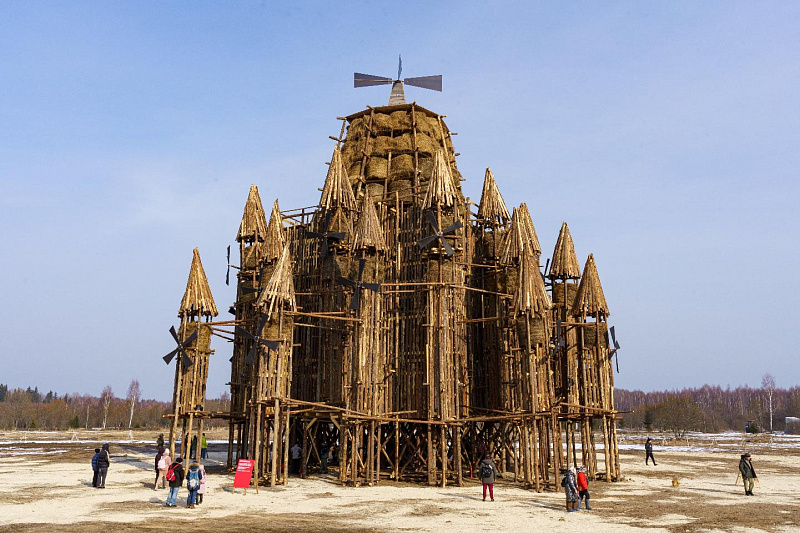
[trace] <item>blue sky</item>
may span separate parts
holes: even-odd
[[[121,396],[132,378],[140,380],[145,397],[170,398],[173,372],[159,358],[172,348],[167,328],[175,323],[194,247],[198,246],[219,308],[227,309],[235,290],[224,285],[225,247],[233,241],[250,183],[256,183],[266,204],[278,197],[283,209],[316,204],[341,116],[387,102],[387,87],[352,89],[353,71],[393,77],[398,53],[403,53],[404,76],[444,75],[443,94],[407,87],[407,98],[442,114],[453,131],[466,194],[478,200],[485,166],[491,166],[508,205],[528,202],[546,257],[551,253],[562,221],[569,222],[581,263],[593,252],[621,342],[619,387],[658,390],[714,384],[759,386],[763,373],[772,373],[781,388],[800,384],[793,306],[800,296],[793,274],[799,258],[798,201],[800,87],[800,4],[719,2],[515,2],[284,2],[1,2],[0,7],[0,242],[0,383],[98,395],[108,383]],[[226,389],[230,345],[216,339],[209,390],[213,397]]]

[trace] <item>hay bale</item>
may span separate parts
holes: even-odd
[[[366,185],[366,190],[367,196],[375,200],[381,199],[383,197],[385,189],[384,184],[380,182],[368,182]]]
[[[578,284],[572,283],[554,283],[552,294],[553,302],[555,306],[564,307],[565,305],[564,294],[566,285],[567,298],[566,303],[567,309],[571,308],[575,300],[575,296],[577,292]]]
[[[438,121],[436,118],[430,117],[422,113],[415,114],[416,122],[416,129],[418,134],[422,134],[430,136],[434,138],[440,138],[440,131]]]
[[[440,144],[433,138],[427,135],[422,135],[418,134],[416,139],[417,143],[417,148],[420,154],[424,156],[429,157],[433,156],[438,150],[442,148]]]
[[[353,120],[349,125],[347,129],[346,136],[347,140],[356,140],[362,138],[366,133],[366,125],[365,121],[363,117],[360,117]]]
[[[380,157],[371,157],[366,165],[365,176],[368,180],[385,180],[388,176],[388,169],[387,165],[388,163],[387,159]]]
[[[411,128],[411,117],[409,111],[400,110],[390,113],[391,121],[391,125],[394,131],[409,131]]]
[[[534,350],[537,345],[543,346],[547,346],[547,333],[544,319],[540,318],[532,317],[530,321],[530,340],[531,344],[529,348],[530,350]],[[524,317],[516,319],[517,334],[523,347],[526,341],[526,321]]]
[[[361,161],[357,160],[351,165],[348,171],[348,178],[351,184],[358,182],[360,178],[361,166]]]
[[[587,349],[595,347],[597,343],[597,338],[596,332],[594,327],[582,327],[581,329],[583,332],[583,348]],[[608,347],[608,344],[604,332],[601,328],[600,337],[600,348],[604,349]]]
[[[413,180],[414,174],[414,159],[412,155],[403,154],[393,157],[391,162],[390,177],[391,180]]]
[[[409,201],[413,199],[412,184],[411,180],[401,179],[389,181],[389,192],[393,198],[396,192],[400,200]]]
[[[380,136],[373,139],[370,146],[370,156],[386,157],[393,148],[393,138],[386,136]]]
[[[390,115],[381,113],[375,113],[373,116],[371,128],[373,135],[387,135],[391,133],[392,127],[392,120]]]
[[[406,133],[402,135],[394,137],[392,140],[392,150],[394,154],[408,154],[412,153],[413,149],[413,143],[411,134]]]

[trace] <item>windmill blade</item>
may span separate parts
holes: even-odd
[[[354,73],[354,88],[366,87],[371,86],[390,84],[394,81],[390,78],[383,77],[360,73]]]
[[[360,283],[363,277],[363,272],[365,267],[366,261],[366,260],[362,258],[360,259],[359,260],[359,266],[358,275],[357,279]]]
[[[349,279],[339,276],[337,279],[338,283],[349,287],[353,287],[358,286],[358,283]]]
[[[440,239],[442,244],[445,249],[446,253],[448,257],[452,257],[455,253],[454,250],[447,240],[447,239],[442,236]]]
[[[347,233],[341,232],[336,232],[334,233],[328,233],[327,236],[328,239],[333,239],[339,241],[343,240],[345,238],[346,234]]]
[[[178,347],[170,352],[166,355],[162,357],[162,358],[167,365],[170,363],[173,358],[178,352],[181,349]]]
[[[442,75],[435,75],[433,76],[406,78],[403,80],[404,84],[436,91],[442,92]]]
[[[250,365],[254,364],[255,360],[255,355],[258,344],[259,344],[257,340],[255,340],[245,359],[246,364]]]
[[[256,330],[255,333],[256,336],[259,336],[261,333],[268,320],[268,318],[266,315],[262,315]]]
[[[234,335],[236,335],[250,339],[255,339],[256,337],[246,330],[242,328],[237,326],[234,330]]]
[[[443,234],[447,234],[452,233],[459,229],[463,227],[462,221],[458,220],[457,221],[447,228],[442,231]]]
[[[230,263],[230,245],[228,245],[227,248],[227,256],[226,263],[227,261],[226,281],[226,285],[229,285]]]
[[[615,336],[615,327],[611,325],[610,330],[611,335],[613,346],[614,344],[615,351],[619,349],[621,347],[620,346]]]
[[[546,263],[544,270],[545,275],[547,274],[550,262],[550,258],[547,258]]]
[[[260,341],[266,346],[268,350],[272,351],[276,351],[279,350],[282,344],[282,341],[264,340]]]
[[[234,305],[231,305],[228,310],[229,314],[233,315],[234,317],[236,316],[236,312],[235,307]]]
[[[176,343],[180,346],[181,342],[174,327],[175,326],[171,326],[169,330],[172,336]]]
[[[356,282],[352,299],[350,304],[350,308],[356,311],[360,310],[360,304],[361,284]]]
[[[425,216],[428,221],[433,228],[434,228],[435,232],[439,233],[440,231],[439,225],[436,217],[433,212],[429,210],[430,211],[426,211]]]
[[[181,349],[182,359],[182,364],[184,369],[191,367],[193,363],[192,359],[182,350]]]
[[[197,330],[196,330],[181,344],[181,348],[184,348],[188,346],[193,341],[197,338],[198,334]]]
[[[379,292],[380,290],[380,286],[382,286],[378,283],[371,283],[363,282],[361,285],[366,289],[370,290],[374,292]]]
[[[428,237],[426,237],[418,241],[418,246],[419,244],[420,249],[424,249],[428,247],[434,240],[438,238],[438,235],[435,234]]]
[[[562,336],[562,325],[561,320],[557,320],[556,323],[556,328],[557,344],[559,347],[563,347],[565,345],[564,340]]]

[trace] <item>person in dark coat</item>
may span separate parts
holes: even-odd
[[[97,464],[98,458],[100,454],[101,449],[96,447],[94,456],[92,457],[91,464],[93,472],[92,486],[96,488],[98,479],[98,468]]]
[[[159,476],[159,463],[162,456],[165,450],[166,449],[162,446],[158,448],[157,453],[155,457],[154,465],[155,473],[154,489],[155,491]]]
[[[574,467],[569,467],[571,468],[561,470],[563,477],[561,484],[565,489],[566,501],[566,510],[569,512],[574,512],[578,511],[579,495],[576,483],[575,471]]]
[[[180,488],[183,483],[184,479],[183,459],[181,457],[177,457],[174,462],[170,467],[173,471],[175,476],[173,480],[168,480],[170,490],[166,501],[165,506],[170,507],[176,507],[177,496]]]
[[[487,500],[486,499],[487,486],[488,487],[490,498],[492,502],[494,501],[493,492],[493,485],[496,479],[499,474],[496,466],[492,459],[490,454],[487,453],[479,464],[478,467],[478,473],[481,479],[483,486],[483,501]]]
[[[741,456],[739,464],[739,471],[742,477],[746,496],[747,495],[753,495],[754,482],[757,477],[752,464],[750,453],[746,453]]]
[[[162,434],[161,432],[157,438],[156,444],[157,442],[157,447],[160,448],[164,447],[164,442],[165,444],[163,433]]]
[[[102,446],[97,459],[98,475],[96,487],[99,488],[105,488],[105,483],[108,469],[110,465],[109,444],[105,442]]]
[[[646,465],[650,464],[648,463],[651,458],[655,467],[656,466],[656,462],[653,455],[652,446],[652,441],[650,437],[648,437],[646,443],[645,442],[646,460]]]

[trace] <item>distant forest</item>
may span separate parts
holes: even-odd
[[[800,387],[785,389],[775,388],[772,377],[766,374],[761,388],[739,387],[734,389],[708,385],[698,388],[658,392],[646,392],[615,389],[616,408],[622,412],[619,426],[623,428],[670,432],[678,435],[688,431],[716,432],[729,430],[744,431],[748,422],[751,431],[770,431],[770,411],[773,431],[783,431],[785,416],[800,416]],[[124,398],[117,397],[109,385],[99,397],[76,394],[59,395],[51,390],[44,394],[35,388],[9,390],[8,386],[0,384],[0,429],[131,428],[167,428],[170,421],[162,416],[170,412],[171,403],[139,398],[139,383],[133,379]],[[228,411],[230,397],[224,392],[222,397],[206,401],[205,409],[212,411]],[[222,420],[215,423],[223,426]]]

